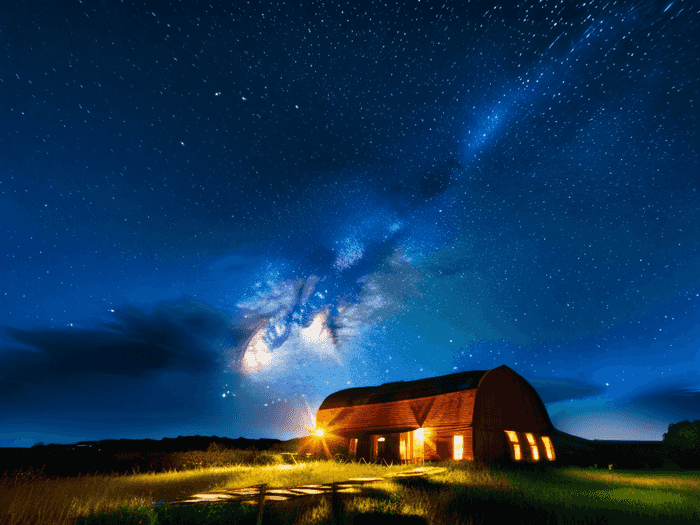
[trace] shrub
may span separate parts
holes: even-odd
[[[676,463],[685,468],[693,468],[700,465],[700,419],[692,422],[687,420],[676,423],[671,423],[668,428],[668,432],[663,434],[664,451],[667,462]]]
[[[79,517],[77,521],[77,525],[156,525],[157,519],[155,515],[146,508],[136,507],[125,507],[112,512],[96,515],[92,513],[86,517]]]

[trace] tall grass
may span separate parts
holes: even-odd
[[[666,523],[700,523],[700,473],[616,472],[554,467],[534,470],[479,466],[468,462],[444,462],[437,465],[446,470],[426,478],[404,478],[391,476],[416,466],[386,466],[318,461],[287,465],[279,454],[248,454],[257,465],[241,464],[201,467],[221,463],[227,451],[219,451],[193,454],[201,459],[198,467],[190,470],[122,475],[83,475],[71,478],[51,478],[30,471],[4,475],[0,480],[0,525],[67,525],[105,523],[164,524],[171,523],[255,523],[256,506],[235,503],[182,507],[163,505],[201,493],[234,489],[266,483],[269,489],[312,484],[324,484],[356,478],[387,477],[382,481],[357,487],[354,491],[340,494],[340,503],[348,524],[353,516],[375,512],[386,514],[422,516],[428,524],[476,525],[501,521],[515,525],[523,523],[561,524]],[[286,525],[318,525],[331,523],[331,501],[326,495],[320,495],[279,502],[265,502],[265,522]]]

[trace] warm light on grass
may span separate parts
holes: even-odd
[[[108,513],[124,507],[140,507],[151,508],[157,505],[188,498],[194,494],[247,487],[265,483],[270,488],[283,488],[309,484],[323,484],[355,478],[377,478],[409,469],[405,465],[389,467],[355,463],[339,464],[332,461],[316,461],[290,465],[241,465],[192,470],[181,472],[151,473],[117,476],[90,475],[66,479],[49,478],[19,474],[0,478],[0,516],[2,525],[23,525],[27,523],[38,525],[74,525],[78,517],[94,513]]]
[[[496,522],[507,512],[517,509],[521,520],[513,523],[542,523],[541,508],[555,514],[553,523],[569,523],[579,525],[586,523],[627,523],[633,513],[635,525],[650,523],[700,523],[700,478],[697,473],[637,475],[633,472],[598,472],[552,466],[541,472],[513,469],[496,469],[476,465],[470,461],[445,461],[435,465],[445,469],[426,478],[405,478],[391,476],[412,469],[414,465],[384,466],[369,464],[315,461],[296,464],[238,465],[199,469],[182,472],[153,473],[117,476],[83,476],[66,479],[50,479],[19,474],[0,478],[0,524],[9,525],[31,523],[38,525],[74,525],[79,517],[127,508],[152,513],[155,502],[167,503],[197,494],[267,484],[269,489],[294,487],[307,484],[325,484],[352,479],[388,478],[341,493],[344,512],[348,514],[376,511],[393,514],[412,514],[424,517],[429,525],[451,523],[462,525]],[[279,525],[316,525],[329,522],[331,515],[330,497],[320,495],[280,504],[286,513]],[[571,518],[577,511],[602,516],[604,520]]]

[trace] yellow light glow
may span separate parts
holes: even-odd
[[[514,456],[515,460],[519,460],[522,458],[521,453],[520,446],[519,444],[515,444],[513,445],[514,449]]]
[[[552,462],[555,458],[555,454],[553,445],[549,437],[547,436],[542,436],[541,438],[544,444],[546,452],[547,458]]]
[[[533,435],[529,433],[526,433],[526,437],[530,445],[532,457],[534,461],[538,461],[539,459],[539,452],[536,441],[535,440]]]
[[[463,460],[463,436],[459,435],[454,435],[454,460]]]
[[[385,437],[379,437],[378,440],[379,442],[383,442],[385,441]]]
[[[412,454],[412,461],[424,461],[424,433],[425,433],[423,428],[418,428],[414,433],[414,438],[412,446],[413,451]]]
[[[324,435],[324,433],[323,429],[316,429],[315,433],[316,435],[316,436],[320,437]]]
[[[513,447],[514,459],[517,461],[523,458],[522,456],[518,437],[516,431],[505,430]]]

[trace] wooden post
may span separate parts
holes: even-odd
[[[265,495],[267,484],[260,484],[259,505],[259,509],[257,521],[257,525],[262,525],[263,511],[264,507]]]
[[[331,507],[332,521],[333,525],[342,525],[343,519],[343,513],[341,505],[337,482],[332,482],[331,503]]]

